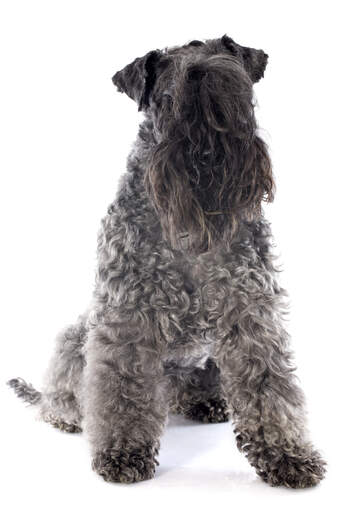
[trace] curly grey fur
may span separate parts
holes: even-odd
[[[145,114],[116,197],[103,220],[98,240],[98,269],[93,299],[88,311],[59,335],[41,395],[19,378],[8,382],[18,394],[39,407],[42,418],[67,431],[85,430],[91,445],[94,469],[107,481],[135,482],[154,476],[160,437],[170,411],[203,421],[225,421],[231,417],[235,427],[237,444],[261,478],[272,485],[303,487],[314,485],[324,477],[325,463],[311,444],[307,433],[304,397],[295,377],[289,338],[282,321],[285,305],[285,292],[279,285],[273,259],[271,230],[261,211],[260,201],[274,196],[270,161],[264,143],[257,135],[252,102],[252,84],[263,76],[267,58],[263,51],[242,47],[225,35],[220,40],[194,41],[182,47],[154,51],[136,60],[113,77],[116,86],[136,101]]]

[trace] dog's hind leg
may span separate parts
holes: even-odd
[[[86,322],[87,318],[86,315],[79,317],[75,324],[64,329],[60,332],[56,339],[55,349],[44,378],[42,392],[36,390],[22,379],[11,379],[8,383],[14,390],[18,397],[28,403],[39,407],[39,416],[44,420],[50,423],[55,427],[67,432],[81,432],[81,409],[80,405],[81,385],[84,363],[83,349],[87,335]]]
[[[83,370],[85,363],[84,353],[83,349],[87,338],[87,330],[86,325],[87,319],[87,315],[80,316],[75,324],[67,327],[60,332],[56,339],[56,343],[55,350],[45,375],[41,405],[41,417],[55,427],[67,432],[77,432],[81,431],[81,422],[82,418],[81,409],[81,390],[83,374]]]
[[[228,421],[229,417],[227,403],[225,399],[222,395],[220,383],[220,371],[212,360],[208,359],[204,369],[196,368],[189,374],[177,376],[171,376],[174,398],[171,406],[172,412],[179,413],[190,419],[200,421],[204,423],[218,423]]]

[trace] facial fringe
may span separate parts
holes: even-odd
[[[218,58],[211,62],[195,63],[185,69],[173,101],[169,97],[163,102],[162,123],[159,128],[163,135],[162,141],[155,147],[151,155],[145,177],[145,186],[159,214],[164,234],[173,247],[177,246],[179,236],[188,236],[188,249],[197,252],[207,251],[224,236],[233,237],[241,220],[251,220],[260,215],[262,200],[273,201],[274,185],[270,160],[265,142],[256,135],[257,127],[253,111],[252,98],[252,85],[248,77],[241,74],[234,62],[229,59],[230,68]]]

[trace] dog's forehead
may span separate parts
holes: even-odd
[[[225,48],[221,38],[220,39],[202,40],[193,40],[181,46],[175,46],[167,47],[162,50],[161,55],[157,64],[158,76],[163,78],[161,80],[169,80],[173,78],[175,71],[181,69],[183,63],[189,62],[193,60],[200,59],[221,53],[227,54],[226,46]]]
[[[205,59],[219,54],[228,55],[235,59],[235,54],[231,52],[226,46],[226,35],[221,38],[200,40],[192,40],[183,45],[167,47],[160,51],[159,58],[155,64],[155,68],[158,79],[155,85],[154,92],[163,93],[165,88],[169,89],[173,85],[178,71],[182,72],[184,65],[193,61]],[[229,37],[227,41],[233,41]]]
[[[226,49],[221,38],[217,39],[193,40],[181,46],[177,46],[167,47],[164,51],[166,55],[173,56],[186,56],[190,54],[205,54],[209,55],[215,53],[226,51]]]

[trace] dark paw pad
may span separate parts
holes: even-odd
[[[220,400],[210,400],[196,404],[191,405],[185,412],[185,416],[190,419],[201,421],[205,423],[218,423],[225,422],[229,420],[229,416],[226,401],[222,399]]]
[[[158,463],[155,457],[157,450],[144,447],[130,452],[123,450],[109,449],[103,452],[99,452],[94,458],[92,462],[92,468],[108,482],[133,483],[153,478],[155,472],[155,468]]]
[[[262,479],[273,486],[279,486],[281,485],[290,488],[303,488],[315,486],[317,484],[324,478],[326,463],[315,450],[311,453],[306,455],[291,455],[283,454],[280,459],[269,464],[269,469],[258,472]]]

